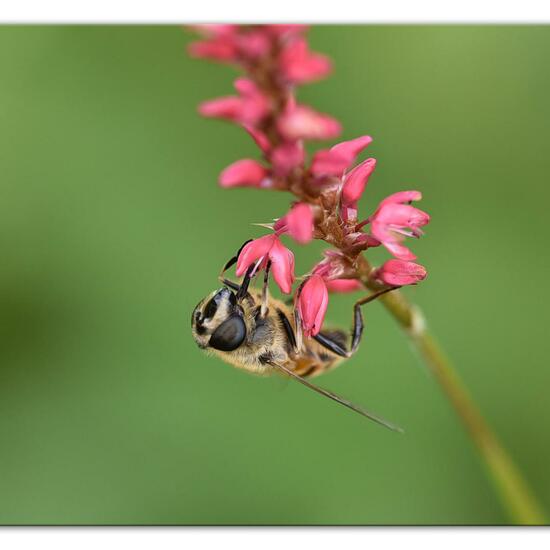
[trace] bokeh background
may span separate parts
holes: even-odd
[[[217,270],[244,240],[263,231],[250,223],[268,221],[287,210],[289,196],[249,190],[222,190],[215,184],[219,171],[235,159],[257,154],[251,140],[236,127],[198,117],[197,102],[231,92],[232,69],[187,58],[184,45],[192,38],[177,26],[114,26],[0,27],[0,516],[3,524],[483,524],[508,522],[481,463],[449,405],[391,318],[378,303],[368,307],[365,341],[356,358],[317,381],[407,428],[404,436],[389,432],[293,383],[249,376],[199,352],[191,338],[189,320],[193,306],[217,285]],[[365,212],[392,191],[418,187],[425,195],[422,207],[434,216],[424,239],[412,244],[430,276],[422,285],[404,291],[419,304],[484,412],[548,511],[550,507],[549,299],[548,206],[550,202],[550,28],[531,26],[320,26],[310,30],[311,46],[331,56],[336,64],[333,78],[301,89],[299,98],[343,121],[345,139],[368,133],[376,139],[367,152],[380,162],[361,205]],[[352,295],[331,300],[329,321],[349,327]],[[322,246],[294,247],[299,271],[304,272],[318,259]]]

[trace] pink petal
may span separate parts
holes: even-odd
[[[279,37],[286,36],[291,36],[296,35],[303,32],[308,29],[309,25],[299,24],[272,24],[270,25],[266,25],[265,27],[269,32],[275,36]]]
[[[232,35],[237,33],[239,28],[238,25],[230,24],[193,24],[186,27],[197,32],[205,36],[209,36]]]
[[[403,191],[395,193],[385,198],[380,204],[381,205],[388,203],[406,203],[412,201],[417,201],[421,200],[422,196],[421,192],[412,190],[413,191]]]
[[[196,41],[189,44],[187,49],[190,56],[199,59],[209,59],[221,62],[231,62],[235,61],[237,57],[237,53],[235,45],[232,40],[228,40],[223,37],[218,38],[213,38],[208,40]]]
[[[361,282],[356,279],[335,279],[326,281],[326,285],[329,292],[341,293],[345,293],[354,292],[363,288]]]
[[[372,142],[371,136],[362,136],[352,140],[342,142],[334,146],[329,150],[322,150],[317,152],[314,156],[311,168],[312,173],[316,176],[320,176],[324,175],[331,176],[342,176],[343,172],[354,162],[357,155]]]
[[[298,105],[294,107],[285,110],[278,120],[278,129],[286,140],[291,141],[302,139],[320,140],[335,138],[341,133],[341,125],[337,120],[325,114],[318,113],[309,107],[302,105]]]
[[[223,170],[219,178],[219,184],[223,187],[236,187],[240,186],[251,187],[261,187],[264,180],[268,176],[268,171],[257,161],[250,159],[243,159],[233,163]]]
[[[236,268],[236,275],[240,277],[246,273],[247,269],[261,258],[267,256],[277,238],[275,234],[270,234],[254,240],[244,246],[239,255]]]
[[[295,168],[302,165],[304,161],[304,151],[302,143],[298,141],[294,142],[286,142],[280,145],[273,150],[270,156],[270,159],[273,165],[274,173],[280,177],[285,177]]]
[[[298,84],[318,80],[326,76],[331,70],[331,65],[330,61],[325,55],[309,52],[307,41],[302,37],[298,37],[285,45],[279,59],[279,65],[281,72],[286,80]]]
[[[426,278],[427,272],[423,266],[410,261],[392,260],[388,260],[377,272],[377,278],[388,285],[395,286],[400,286],[419,283],[418,282]]]
[[[294,254],[282,244],[276,235],[272,235],[273,239],[273,244],[269,252],[269,257],[272,263],[271,268],[275,281],[283,293],[288,294],[291,292],[294,279]]]
[[[233,96],[227,96],[203,102],[199,105],[198,110],[201,115],[208,117],[212,117],[221,118],[229,120],[237,120],[240,116],[242,105],[241,99]]]
[[[265,133],[258,129],[248,124],[244,124],[243,127],[249,134],[264,154],[268,153],[271,147],[269,140]]]
[[[279,233],[288,232],[290,236],[300,244],[306,244],[312,240],[313,236],[313,221],[314,223],[313,213],[310,205],[306,203],[296,203],[291,209],[288,214],[276,222],[274,229]]]
[[[271,43],[270,38],[267,33],[266,34],[262,28],[258,30],[253,30],[240,35],[237,40],[238,48],[241,54],[246,58],[254,60],[259,58],[267,54],[271,47]]]
[[[383,246],[396,258],[408,261],[416,259],[416,255],[413,254],[409,249],[398,242],[382,241]]]
[[[309,277],[302,287],[298,299],[297,308],[301,319],[304,335],[308,337],[317,335],[322,327],[328,303],[328,293],[326,285],[322,277],[314,274]]]
[[[369,158],[357,166],[345,177],[341,196],[343,205],[353,205],[359,200],[368,182],[370,176],[374,170],[376,165],[376,159],[372,158]]]
[[[430,222],[430,216],[421,210],[409,205],[383,201],[383,202],[376,213],[374,218],[377,222],[385,224],[412,228],[421,227]]]
[[[373,140],[371,136],[365,135],[357,138],[339,143],[333,146],[330,150],[331,152],[343,155],[354,160]]]

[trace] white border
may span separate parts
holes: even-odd
[[[169,550],[213,548],[227,550],[286,550],[297,549],[332,550],[339,549],[354,550],[373,549],[442,550],[458,550],[483,548],[516,549],[521,545],[533,550],[547,550],[550,534],[548,529],[537,528],[365,528],[351,528],[129,528],[5,528],[0,530],[0,542],[3,548],[11,549],[70,550],[99,550],[129,548],[136,550],[158,548]]]
[[[423,0],[388,0],[376,2],[372,0],[340,0],[336,2],[283,0],[272,1],[244,0],[211,0],[200,2],[193,2],[189,0],[158,0],[146,2],[142,0],[3,0],[0,4],[0,22],[9,23],[164,23],[187,22],[300,22],[323,23],[443,23],[537,23],[550,21],[550,3],[545,0],[525,0],[513,2],[509,0],[463,0],[459,1]]]

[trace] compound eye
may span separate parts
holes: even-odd
[[[208,344],[213,348],[222,351],[232,351],[239,347],[243,342],[246,336],[246,326],[242,318],[237,315],[233,315],[219,325],[213,333]]]

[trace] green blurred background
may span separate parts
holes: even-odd
[[[290,197],[251,190],[221,190],[215,182],[221,169],[236,159],[257,154],[251,140],[237,128],[196,115],[198,101],[231,92],[233,69],[187,58],[184,45],[192,38],[176,26],[37,27],[0,27],[0,241],[0,523],[167,524],[483,524],[508,522],[474,449],[444,397],[395,324],[379,304],[368,306],[366,337],[358,356],[318,382],[406,427],[403,437],[385,430],[295,384],[249,376],[199,352],[191,338],[189,320],[193,305],[215,287],[218,269],[245,239],[262,233],[250,222],[264,222],[285,213]],[[333,57],[336,69],[331,79],[300,89],[299,99],[342,120],[346,139],[369,132],[375,139],[368,152],[380,161],[361,206],[366,213],[386,194],[411,187],[423,190],[423,206],[433,217],[424,240],[412,243],[430,278],[405,292],[422,306],[431,326],[546,509],[550,509],[549,302],[547,232],[550,161],[550,28],[531,26],[323,26],[310,30],[311,46]],[[328,320],[348,327],[353,295],[332,299]],[[294,246],[300,273],[310,268],[323,248]]]

